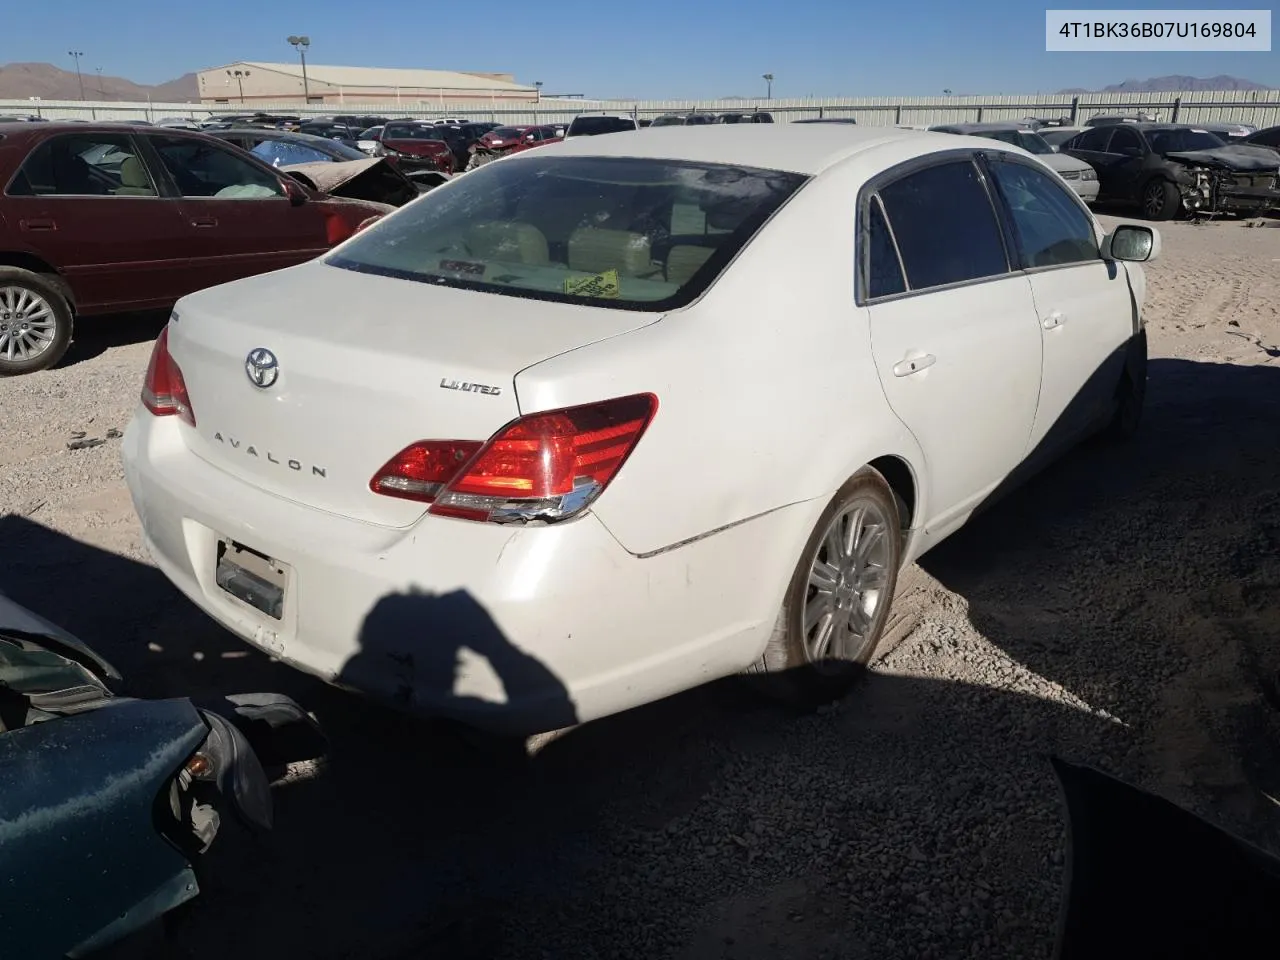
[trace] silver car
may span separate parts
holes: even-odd
[[[998,140],[1018,146],[1033,154],[1058,173],[1083,201],[1088,202],[1096,201],[1099,191],[1099,184],[1096,170],[1087,162],[1055,151],[1043,137],[1024,124],[1013,122],[995,123],[968,123],[936,125],[928,129],[935,132],[984,137]]]

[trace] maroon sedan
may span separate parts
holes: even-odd
[[[375,155],[393,158],[406,173],[421,169],[429,169],[448,174],[455,172],[456,166],[449,132],[442,129],[442,125],[434,125],[417,121],[392,121],[385,124],[379,142],[379,148],[374,151]]]
[[[26,373],[55,365],[71,343],[73,316],[163,307],[196,289],[304,262],[350,236],[364,220],[395,209],[384,204],[332,198],[306,186],[239,149],[200,133],[147,126],[50,122],[41,124],[0,123],[0,321],[0,376]]]

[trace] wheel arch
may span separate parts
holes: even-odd
[[[44,275],[53,279],[74,313],[76,309],[75,299],[70,287],[56,267],[38,256],[26,252],[0,249],[0,267],[15,267]]]
[[[913,528],[918,513],[918,492],[916,476],[910,464],[902,457],[895,455],[885,455],[871,459],[867,465],[882,475],[897,499],[902,530],[906,532]]]

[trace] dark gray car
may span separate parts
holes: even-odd
[[[264,762],[279,761],[277,733],[306,731],[311,758],[323,752],[323,740],[303,710],[289,698],[273,694],[250,694],[198,704],[189,699],[142,700],[120,695],[121,676],[109,663],[72,635],[0,594],[0,879],[6,880],[0,903],[0,955],[17,960],[46,960],[86,956],[138,930],[199,893],[196,862],[218,834],[221,812],[229,810],[252,829],[271,828],[272,804]]]

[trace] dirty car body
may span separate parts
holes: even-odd
[[[1215,134],[1197,127],[1170,124],[1126,123],[1096,127],[1085,131],[1061,146],[1060,152],[1088,162],[1098,171],[1100,186],[1099,199],[1138,204],[1151,219],[1165,219],[1178,214],[1236,213],[1254,216],[1280,204],[1280,159],[1274,152],[1245,144],[1228,144]]]
[[[87,956],[145,926],[200,892],[194,864],[218,834],[221,812],[231,811],[251,829],[271,828],[272,806],[265,768],[244,732],[298,724],[313,729],[303,710],[287,698],[267,693],[228,698],[216,705],[198,706],[189,699],[141,700],[117,695],[121,674],[78,639],[0,594],[0,865],[6,895],[0,901],[0,939],[6,955],[31,960]]]

